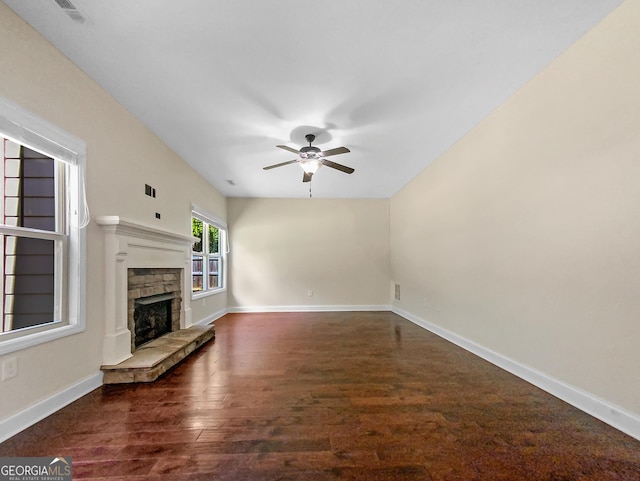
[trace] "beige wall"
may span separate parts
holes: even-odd
[[[230,227],[231,259],[229,309],[237,308],[315,306],[383,306],[389,304],[389,200],[270,199],[228,198],[228,220]],[[307,296],[310,288],[314,296]]]
[[[629,0],[390,200],[258,199],[225,199],[107,94],[0,2],[0,56],[5,67],[0,78],[0,94],[88,142],[87,190],[92,216],[117,215],[177,233],[190,233],[189,209],[192,202],[224,219],[228,214],[232,248],[228,292],[192,303],[194,322],[227,308],[331,306],[384,306],[390,302],[390,281],[401,284],[402,298],[395,306],[530,367],[640,414],[639,304],[640,266],[640,88],[640,3]],[[87,332],[12,354],[18,358],[18,376],[0,384],[0,421],[98,372],[103,328],[103,250],[101,230],[93,223],[87,228]],[[143,195],[145,182],[157,188],[156,200]]]
[[[401,285],[402,297],[394,306],[554,378],[640,415],[640,171],[640,2],[628,1],[579,41],[391,199],[391,246],[392,280]]]
[[[113,99],[18,17],[0,1],[0,57],[3,66],[0,78],[0,94],[81,139],[87,143],[87,196],[92,216],[115,215],[173,232],[190,236],[190,210],[192,201],[222,218],[226,216],[226,200]],[[87,229],[87,332],[10,354],[18,358],[18,376],[0,384],[0,421],[98,372],[101,361],[104,301],[103,262],[103,241],[101,229],[92,222]],[[198,305],[192,310],[194,323],[227,305],[225,293],[203,306]],[[144,195],[144,183],[152,184],[157,190],[156,200]],[[161,220],[155,219],[155,212],[161,213]]]

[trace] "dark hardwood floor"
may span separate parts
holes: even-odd
[[[560,481],[640,480],[640,443],[530,385],[391,313],[231,314],[216,322],[216,339],[153,384],[104,386],[0,445],[0,456],[72,456],[74,479],[177,481],[224,480],[243,481],[307,480]]]

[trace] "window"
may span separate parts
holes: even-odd
[[[0,355],[84,330],[84,226],[89,220],[84,200],[82,171],[86,148],[84,143],[0,97],[0,157],[3,163],[0,173],[0,281],[2,287],[2,302],[0,306]]]
[[[5,138],[0,138],[3,161],[0,188],[2,192],[0,246],[2,257],[0,268],[2,274],[3,298],[0,307],[1,316],[0,332],[7,332],[52,322],[62,318],[61,308],[63,304],[55,292],[55,285],[61,285],[64,272],[59,261],[66,256],[66,230],[60,204],[64,205],[64,190],[58,189],[58,184],[65,184],[65,164]]]
[[[226,263],[226,223],[205,212],[201,208],[192,210],[192,235],[197,239],[192,246],[192,290],[195,295],[203,293],[223,290],[226,286],[225,281]]]

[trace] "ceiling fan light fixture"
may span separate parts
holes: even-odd
[[[322,165],[321,161],[317,159],[305,159],[298,162],[301,167],[305,173],[310,174],[315,174]]]
[[[298,154],[298,158],[296,159],[264,167],[263,170],[269,170],[291,164],[296,163],[301,167],[304,173],[303,178],[304,183],[311,182],[313,176],[318,170],[322,166],[337,170],[347,174],[352,174],[355,169],[326,159],[326,157],[351,152],[347,147],[338,147],[323,151],[321,149],[310,144],[316,139],[314,134],[309,134],[305,136],[310,145],[302,147],[298,150],[285,145],[275,145],[277,147],[290,152]]]

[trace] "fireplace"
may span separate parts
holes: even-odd
[[[191,327],[191,280],[189,275],[193,237],[169,232],[114,216],[96,218],[96,223],[103,228],[105,235],[105,301],[104,305],[105,319],[105,333],[103,343],[103,365],[116,365],[127,359],[146,342],[166,331],[173,332]],[[136,330],[135,317],[146,317],[144,326]],[[144,306],[150,306],[159,302],[165,304],[164,308],[159,306],[153,307],[150,314]],[[170,320],[160,320],[162,308],[166,310]],[[136,307],[140,311],[136,316]]]

